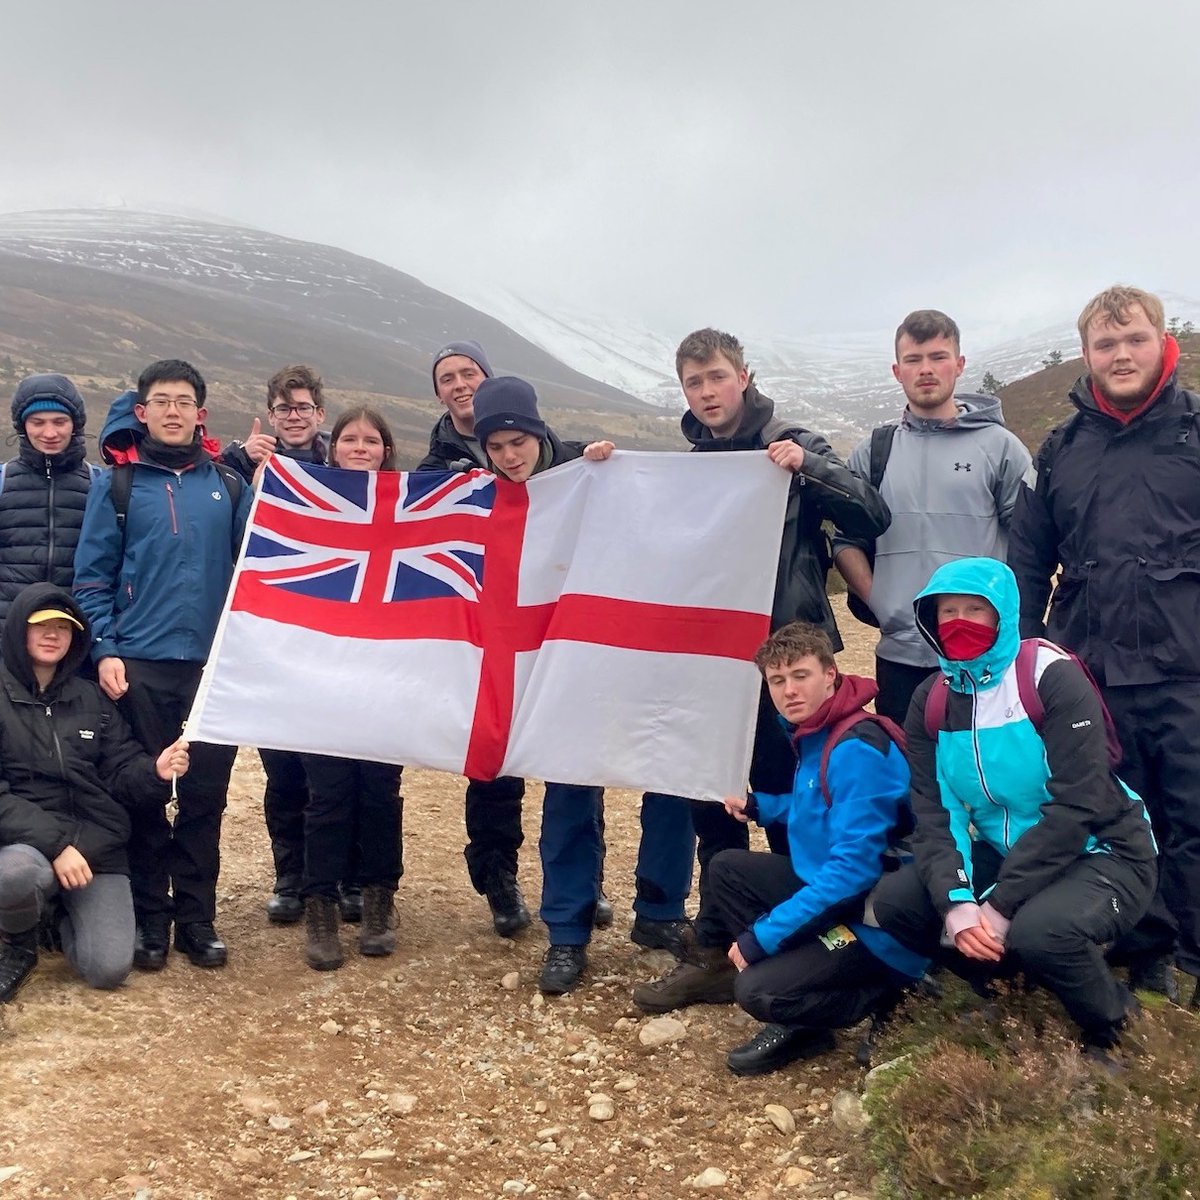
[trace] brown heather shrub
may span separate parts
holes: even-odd
[[[942,999],[913,1002],[885,1037],[877,1062],[907,1052],[912,1059],[879,1077],[866,1098],[871,1117],[870,1154],[879,1172],[879,1195],[894,1200],[1187,1200],[1200,1197],[1200,1021],[1193,1015],[1168,1005],[1151,1010],[1129,1030],[1119,1057],[1125,1069],[1116,1079],[1084,1060],[1074,1047],[1074,1032],[1054,1000],[1041,991],[1012,991],[984,1009],[968,989],[951,980]]]

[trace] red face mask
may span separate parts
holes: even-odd
[[[974,621],[963,619],[952,619],[938,625],[938,635],[946,658],[953,661],[970,661],[980,656],[993,646],[996,640],[998,631],[990,626]]]

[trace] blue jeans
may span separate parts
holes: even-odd
[[[585,945],[590,941],[594,911],[598,897],[603,857],[600,817],[603,788],[546,782],[541,831],[539,845],[543,877],[540,917],[548,928],[550,945]]]

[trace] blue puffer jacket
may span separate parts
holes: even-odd
[[[917,688],[906,725],[916,827],[913,846],[916,862],[933,902],[944,916],[950,906],[986,898],[1006,918],[1085,853],[1112,853],[1140,862],[1154,857],[1155,849],[1146,812],[1139,798],[1110,772],[1100,698],[1078,665],[1049,642],[1038,650],[1034,680],[1046,714],[1041,729],[1035,728],[1021,704],[1015,662],[1020,645],[1018,588],[1012,570],[994,559],[970,557],[940,567],[914,602],[917,627],[936,652],[950,687],[944,728],[931,740],[925,728],[924,707],[931,686],[942,686],[936,676]],[[993,647],[969,662],[946,658],[937,634],[936,598],[944,594],[982,595],[1000,614]],[[993,889],[977,896],[972,882],[971,840],[984,840],[1006,859]]]
[[[74,558],[93,472],[85,462],[84,432],[86,417],[83,400],[71,380],[56,373],[28,377],[19,384],[12,403],[13,426],[18,436],[18,456],[4,466],[0,504],[0,624],[16,595],[33,582],[48,582],[69,590],[72,584]],[[35,449],[25,435],[21,413],[34,400],[41,398],[56,400],[70,411],[74,434],[65,449],[48,456]]]
[[[91,488],[75,563],[75,593],[93,628],[93,659],[115,656],[158,661],[205,662],[224,603],[252,500],[250,488],[243,489],[235,513],[226,482],[210,459],[179,472],[136,459],[136,447],[145,430],[132,411],[137,394],[128,391],[115,401],[101,434],[102,451],[109,462],[133,462],[132,486],[124,538],[112,499],[112,472],[105,472]]]

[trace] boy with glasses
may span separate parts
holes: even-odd
[[[325,416],[322,379],[312,367],[301,364],[282,367],[267,383],[267,419],[274,433],[262,431],[261,418],[255,417],[245,443],[233,442],[222,451],[221,461],[234,469],[250,484],[258,466],[273,454],[323,466],[328,458],[329,436],[321,431]],[[266,777],[263,804],[275,868],[275,885],[266,906],[267,919],[280,925],[298,922],[305,914],[300,892],[304,855],[303,816],[308,794],[307,782],[300,754],[261,748],[259,753]],[[361,918],[361,892],[352,886],[340,894],[342,920],[355,921]]]
[[[118,705],[140,743],[153,754],[175,741],[190,709],[223,605],[250,507],[251,488],[231,488],[231,471],[214,463],[215,444],[204,438],[206,384],[194,366],[178,359],[152,363],[139,377],[137,391],[125,393],[114,403],[101,434],[101,453],[115,468],[99,477],[89,494],[75,562],[75,592],[93,630],[92,653],[101,689]],[[133,965],[148,971],[165,966],[171,921],[175,922],[175,945],[198,967],[220,967],[226,962],[227,949],[214,930],[221,820],[236,748],[197,743],[191,747],[192,770],[178,785],[178,813],[173,826],[159,806],[131,810],[130,870],[137,929]],[[114,500],[114,479],[119,471],[130,471],[127,510],[122,521]]]

